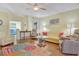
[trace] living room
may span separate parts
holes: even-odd
[[[0,53],[0,55],[5,56],[17,56],[17,54],[19,54],[23,56],[32,56],[30,55],[35,56],[57,56],[55,55],[60,56],[75,55],[79,55],[79,51],[75,52],[71,50],[75,48],[76,47],[78,47],[78,41],[72,44],[69,43],[72,43],[74,39],[78,40],[79,39],[76,34],[74,36],[74,32],[76,28],[77,29],[79,28],[78,18],[79,12],[79,4],[77,3],[1,3],[0,6],[0,47],[1,45],[0,50],[1,48]],[[63,39],[68,39],[63,41],[64,42],[62,46],[63,46],[62,50],[61,52],[60,45],[61,43],[60,42],[62,38],[62,37],[58,36],[60,35],[63,34]],[[7,51],[6,53],[7,49],[11,49],[16,50],[18,51],[12,53],[12,51],[8,51],[10,52],[10,55]],[[42,41],[40,40],[44,39],[43,43],[41,46]],[[42,39],[39,38],[39,36],[41,36],[42,34]],[[78,30],[77,30],[77,34],[79,33]],[[72,37],[75,36],[76,38]],[[73,46],[70,48],[68,47]],[[16,47],[15,48],[15,49],[12,48]],[[76,49],[77,51],[78,49],[78,48]],[[40,53],[37,52],[40,51]],[[66,45],[69,44],[68,46]],[[20,52],[25,52],[23,53]],[[75,43],[75,47],[74,46]],[[71,41],[68,41],[69,40]],[[38,45],[39,44],[41,45]],[[21,50],[23,51],[20,51]]]

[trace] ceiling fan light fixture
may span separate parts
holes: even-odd
[[[40,7],[37,6],[33,7],[34,12],[35,11],[38,11],[40,9],[38,8]]]

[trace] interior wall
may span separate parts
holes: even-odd
[[[54,37],[58,37],[58,33],[61,31],[65,30],[67,28],[67,24],[68,24],[70,20],[76,20],[74,21],[75,27],[79,28],[79,21],[78,23],[79,19],[79,9],[74,9],[76,10],[72,10],[70,11],[64,12],[54,15],[53,15],[46,17],[44,17],[41,19],[47,23],[49,24],[45,27],[47,27],[49,31],[49,35],[48,36],[52,38]],[[60,22],[59,20],[59,23],[55,24],[51,24],[48,22],[52,19],[57,19],[55,18],[59,18]]]
[[[19,16],[12,14],[14,13],[6,12],[2,12],[1,10],[0,14],[0,18],[3,22],[2,26],[1,24],[0,27],[0,40],[6,40],[10,39],[8,38],[13,39],[13,36],[10,35],[9,26],[9,21],[20,21],[21,22],[21,26],[22,30],[26,30],[26,26],[28,17],[26,16]]]
[[[41,19],[36,17],[30,16],[28,16],[28,22],[27,20],[28,23],[27,24],[28,30],[32,31],[32,29],[35,29],[36,25],[35,27],[34,23],[37,23],[37,32],[41,31],[40,30],[40,25],[41,27],[40,21]]]

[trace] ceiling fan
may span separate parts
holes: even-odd
[[[35,4],[28,3],[28,5],[31,5],[32,10],[36,11],[43,10],[47,10],[39,5],[40,4],[34,3]],[[29,9],[31,8],[27,8],[25,9]]]

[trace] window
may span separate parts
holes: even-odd
[[[9,31],[10,29],[10,34],[12,35],[16,35],[17,28],[19,30],[21,30],[21,22],[15,21],[10,21],[9,25],[10,23]]]
[[[71,33],[69,34],[72,35],[73,34],[75,29],[76,29],[74,24],[73,23],[69,23],[68,25],[67,23],[67,32]]]
[[[21,30],[21,22],[17,21],[10,21],[10,29],[14,28],[17,29]]]

